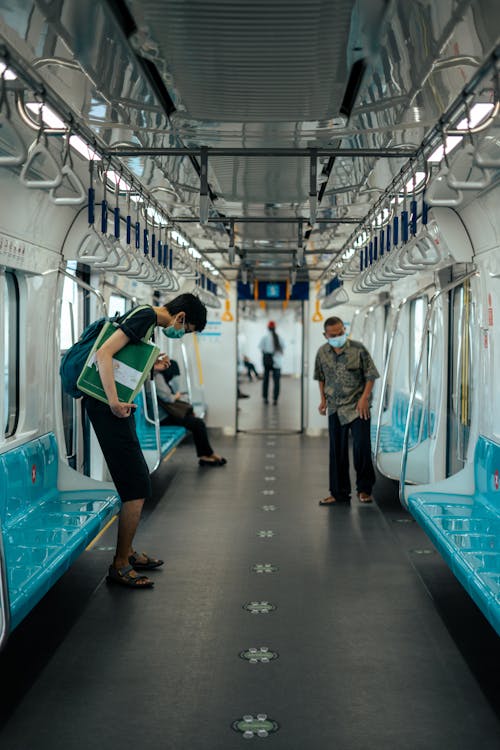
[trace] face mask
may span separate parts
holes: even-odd
[[[164,334],[169,338],[174,339],[179,339],[183,337],[185,333],[185,328],[177,329],[172,325],[171,325],[166,328],[162,329]]]
[[[347,338],[347,333],[346,335],[345,333],[341,335],[333,338],[328,338],[328,342],[332,347],[337,348],[341,348],[345,345]]]

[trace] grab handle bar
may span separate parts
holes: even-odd
[[[8,123],[11,133],[14,135],[17,147],[17,153],[0,156],[0,166],[17,166],[23,164],[26,158],[27,154],[26,146],[20,134],[15,127],[11,119],[11,111],[8,99],[7,86],[5,77],[6,69],[5,67],[1,75],[0,90],[0,130]],[[2,108],[5,108],[5,114],[2,113]]]
[[[57,196],[55,192],[56,188],[54,187],[50,190],[49,197],[52,202],[56,205],[81,205],[87,199],[86,191],[81,181],[70,165],[66,164],[61,168],[61,184],[65,177],[77,194],[74,196]]]
[[[474,157],[474,162],[479,168],[486,169],[495,169],[500,168],[500,137],[493,135],[495,132],[500,133],[500,124],[495,124],[477,146]],[[481,148],[493,143],[499,156],[492,156],[481,152]]]
[[[447,181],[449,168],[444,164],[439,171],[431,179],[426,189],[426,202],[428,206],[445,206],[449,207],[462,205],[463,197],[461,190],[454,191],[456,195],[443,196],[439,197],[439,192],[443,187],[450,189]]]
[[[27,156],[27,149],[19,134],[11,122],[10,117],[0,113],[0,130],[8,124],[10,125],[10,132],[13,133],[16,139],[18,148],[16,154],[0,156],[0,166],[18,166],[24,163]]]
[[[96,262],[106,261],[106,249],[101,238],[97,233],[93,227],[91,227],[81,240],[78,247],[77,254],[77,258],[83,262],[90,265]],[[89,254],[86,252],[89,246],[91,247],[93,252]],[[100,254],[95,254],[98,249],[102,250]]]
[[[54,157],[51,153],[46,142],[46,137],[44,137],[44,142],[37,140],[32,143],[28,151],[28,156],[20,175],[20,180],[23,185],[30,189],[49,189],[58,187],[62,181],[62,177],[61,170]],[[45,158],[56,170],[56,175],[51,179],[37,179],[29,178],[28,175],[36,159],[41,157]]]
[[[476,148],[472,143],[468,143],[462,147],[456,157],[463,157],[455,159],[447,177],[447,184],[454,190],[479,190],[487,187],[491,182],[491,178],[490,174],[474,162]],[[461,164],[464,154],[467,158],[472,172],[473,166],[482,171],[483,175],[481,179],[472,180],[460,179],[456,178],[453,172],[453,166]]]
[[[120,262],[120,256],[117,248],[117,244],[110,242],[107,237],[103,237],[103,244],[105,248],[108,252],[106,259],[102,262],[94,263],[94,267],[100,270],[105,269],[114,269]]]

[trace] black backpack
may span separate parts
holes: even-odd
[[[59,369],[63,390],[68,394],[74,398],[79,398],[84,395],[77,387],[77,381],[81,373],[92,348],[99,334],[108,318],[101,317],[85,328],[79,340],[67,350],[62,359]]]

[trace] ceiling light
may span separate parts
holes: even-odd
[[[70,138],[70,144],[72,148],[89,161],[101,161],[101,158],[83,139],[73,134]]]
[[[38,102],[28,102],[26,105],[26,109],[30,111],[38,119],[40,115],[40,111],[42,108],[42,117],[44,125],[51,129],[62,130],[67,129],[65,124],[52,109],[45,104]],[[38,123],[36,123],[37,127]]]
[[[351,259],[354,255],[356,251],[355,248],[350,248],[344,252],[342,256],[341,256],[343,260],[347,260]]]
[[[445,140],[445,146],[442,144],[437,147],[427,159],[427,161],[432,162],[441,162],[445,155],[445,153],[448,154],[462,141],[462,137],[458,136],[447,136]]]
[[[105,174],[109,182],[115,187],[118,185],[120,191],[124,192],[128,192],[132,189],[128,182],[125,181],[121,175],[113,170],[107,170]],[[148,211],[149,214],[149,208]]]
[[[460,121],[456,127],[457,130],[462,130],[466,131],[474,128],[484,123],[493,112],[495,105],[492,103],[481,102],[473,105],[469,113],[469,118],[465,118]]]

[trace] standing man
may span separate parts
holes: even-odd
[[[273,376],[273,404],[276,405],[278,401],[280,389],[280,378],[284,347],[284,343],[282,339],[276,332],[276,325],[274,321],[269,321],[268,326],[268,332],[262,338],[259,344],[259,348],[263,355],[263,366],[264,370],[263,383],[263,391],[262,391],[264,403],[268,404],[268,396],[269,382],[271,371]]]
[[[337,502],[349,502],[351,490],[349,471],[348,441],[349,429],[352,433],[354,465],[356,473],[356,486],[359,502],[372,503],[372,488],[375,482],[375,475],[371,458],[370,429],[370,412],[371,394],[375,380],[379,374],[366,348],[359,342],[348,340],[342,319],[330,316],[324,323],[324,336],[327,341],[317,352],[315,366],[314,379],[319,381],[320,400],[319,413],[325,415],[328,409],[329,435],[329,469],[330,495],[318,503],[322,505],[331,505]]]

